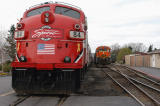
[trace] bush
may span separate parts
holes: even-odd
[[[0,72],[2,69],[2,65],[0,63]]]
[[[118,53],[117,60],[119,63],[124,63],[125,55],[131,54],[133,52],[128,48],[123,48],[121,49],[120,50]]]
[[[9,72],[11,69],[11,63],[7,62],[3,64],[3,71],[5,72]],[[2,71],[2,64],[0,64],[0,71]]]
[[[11,70],[11,66],[10,63],[5,63],[3,66],[4,73],[5,72],[9,72]]]

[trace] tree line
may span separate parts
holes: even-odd
[[[122,46],[121,46],[117,43],[112,45],[111,46],[111,51],[112,49],[111,53],[116,55],[116,60],[117,62],[121,62],[122,63],[124,61],[125,57],[125,55],[139,53],[144,53],[151,52],[155,50],[157,50],[157,48],[153,48],[153,44],[149,45],[149,47],[147,47],[142,43],[129,43]]]

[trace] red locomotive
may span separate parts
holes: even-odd
[[[12,86],[16,92],[20,94],[27,93],[57,93],[55,94],[68,93],[74,91],[80,87],[80,80],[84,75],[84,73],[90,62],[89,60],[90,50],[88,42],[87,29],[87,20],[83,11],[79,8],[75,6],[68,4],[60,2],[54,2],[56,3],[49,2],[45,2],[45,3],[34,6],[25,12],[19,23],[17,23],[17,29],[15,32],[16,48],[17,52],[15,61],[12,64]]]
[[[109,52],[111,52],[111,48],[107,46],[101,46],[97,47],[95,54],[95,58],[94,59],[96,60],[94,60],[96,64],[107,64],[111,63],[111,59],[110,61],[111,57],[111,53]]]

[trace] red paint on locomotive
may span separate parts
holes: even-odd
[[[29,72],[28,70],[32,69],[36,71],[39,70],[52,70],[51,72],[54,70],[60,70],[60,72],[75,71],[84,71],[84,70],[89,64],[89,58],[90,52],[88,43],[87,28],[86,30],[87,25],[86,18],[82,10],[65,4],[59,3],[44,3],[44,4],[31,8],[25,12],[19,23],[18,23],[14,38],[16,39],[16,44],[17,44],[16,48],[17,52],[15,61],[12,62],[13,71],[12,72],[16,74],[20,71],[26,73],[25,69]],[[16,86],[15,82],[13,83],[14,87],[13,88],[17,89]],[[79,76],[82,74],[78,74]],[[80,73],[82,72],[77,72]],[[23,76],[18,76],[21,77]]]

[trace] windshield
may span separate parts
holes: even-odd
[[[45,11],[49,11],[50,9],[50,7],[48,6],[46,7],[42,7],[37,9],[31,10],[31,11],[27,13],[27,17],[28,17],[40,14]]]
[[[72,9],[67,8],[63,7],[61,7],[57,6],[55,9],[55,13],[58,14],[64,15],[67,16],[78,19],[80,18],[80,13]]]

